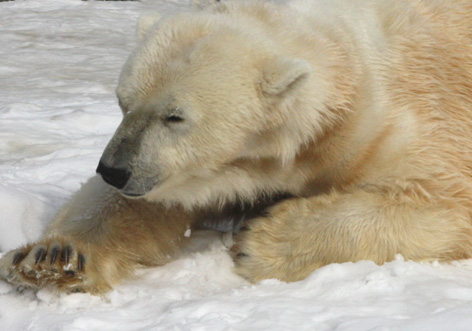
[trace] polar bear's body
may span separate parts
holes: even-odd
[[[447,260],[471,257],[472,251],[472,23],[472,4],[468,1],[386,0],[382,1],[318,0],[281,5],[259,2],[224,2],[204,11],[144,21],[139,30],[139,45],[123,68],[117,92],[124,119],[103,154],[97,170],[108,184],[95,176],[61,211],[39,243],[12,252],[2,259],[0,271],[10,282],[40,286],[55,284],[60,288],[102,292],[133,272],[136,264],[156,265],[168,262],[178,251],[186,229],[206,219],[243,219],[232,250],[236,272],[254,282],[268,277],[291,281],[301,279],[317,268],[330,263],[371,259],[379,264],[390,260],[398,253],[415,260]]]

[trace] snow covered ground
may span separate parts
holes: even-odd
[[[192,233],[192,241],[178,260],[163,267],[141,270],[139,277],[123,284],[103,297],[81,294],[61,295],[45,290],[20,292],[0,281],[0,330],[321,330],[472,330],[472,261],[462,261],[449,264],[422,264],[397,260],[380,267],[368,261],[328,266],[317,271],[304,281],[288,284],[272,279],[253,285],[249,284],[231,272],[232,263],[218,233]],[[171,11],[189,7],[191,0],[124,2],[102,2],[71,0],[17,0],[0,4],[0,253],[36,239],[58,208],[94,171],[101,153],[121,118],[113,93],[122,64],[133,47],[135,22],[139,14],[150,9]]]

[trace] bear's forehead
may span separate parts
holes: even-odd
[[[225,88],[231,88],[234,84],[235,80],[239,80],[248,75],[237,72],[235,65],[231,66],[231,62],[211,63],[211,60],[206,63],[191,63],[179,61],[171,61],[168,63],[163,63],[155,66],[148,69],[142,68],[136,71],[127,73],[120,78],[120,82],[116,91],[118,98],[124,108],[141,107],[148,103],[152,103],[157,104],[161,107],[174,107],[183,106],[179,104],[185,101],[189,102],[195,99],[203,99],[207,96],[211,96]]]
[[[151,90],[145,95],[141,96],[131,93],[117,93],[118,102],[125,113],[133,112],[138,111],[160,111],[172,109],[177,109],[181,107],[177,101],[175,93]]]
[[[116,92],[123,109],[136,109],[143,106],[151,98],[166,96],[179,100],[189,100],[189,98],[198,98],[202,99],[223,89],[233,89],[239,85],[253,86],[256,65],[252,62],[257,60],[251,57],[251,51],[247,49],[255,46],[243,42],[237,31],[219,27],[224,26],[219,23],[215,26],[205,23],[201,28],[202,22],[182,22],[182,26],[176,27],[169,23],[156,30],[155,34],[146,38],[129,58],[123,69]],[[183,30],[187,33],[176,33]],[[193,33],[188,33],[189,28]]]

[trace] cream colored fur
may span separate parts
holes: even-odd
[[[159,265],[175,256],[186,228],[224,203],[239,201],[250,202],[263,195],[269,196],[284,192],[294,196],[268,209],[266,215],[248,221],[236,238],[232,250],[236,272],[252,281],[273,277],[288,281],[300,280],[317,268],[330,263],[370,259],[380,264],[392,260],[397,253],[414,260],[452,260],[472,257],[472,241],[472,5],[470,1],[422,0],[322,0],[290,3],[287,7],[270,3],[237,1],[224,3],[202,12],[189,13],[140,24],[140,43],[124,67],[117,91],[124,119],[101,158],[105,162],[119,162],[131,168],[132,176],[120,194],[94,177],[59,214],[40,242],[10,253],[0,261],[0,274],[12,282],[34,286],[56,285],[66,290],[106,291],[123,278],[129,276],[137,265]],[[86,267],[71,274],[65,262],[58,266],[47,261],[55,242],[70,249],[73,268],[81,258]],[[45,260],[36,263],[38,253],[41,248],[49,251]],[[166,118],[176,114],[184,120],[171,124]],[[143,199],[126,198],[127,194],[143,195]]]

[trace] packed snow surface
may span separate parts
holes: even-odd
[[[213,232],[193,233],[187,232],[192,239],[179,260],[162,267],[140,270],[137,278],[124,283],[103,297],[80,294],[66,295],[44,290],[38,292],[20,291],[0,281],[0,330],[322,330],[472,330],[472,261],[461,261],[448,264],[411,262],[398,259],[380,267],[369,261],[330,265],[315,272],[304,281],[289,284],[275,280],[267,280],[253,286],[231,272],[232,263],[219,234]],[[121,67],[133,48],[136,19],[141,13],[153,10],[169,12],[188,9],[192,0],[124,2],[102,2],[71,0],[17,0],[0,4],[0,253],[36,239],[57,210],[84,181],[93,174],[101,152],[122,118],[113,93]]]

